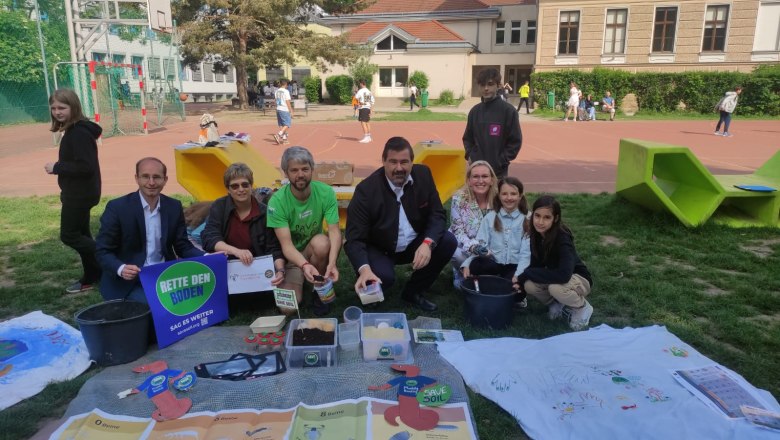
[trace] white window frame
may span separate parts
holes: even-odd
[[[678,33],[680,21],[681,7],[677,4],[658,4],[653,8],[649,48],[651,54],[663,56],[666,55],[672,55],[676,54]],[[656,13],[659,8],[676,8],[677,12],[676,17],[674,31],[673,47],[671,51],[653,51],[653,42],[655,35]]]
[[[495,45],[503,45],[507,44],[506,41],[506,21],[496,21],[496,25],[494,35],[494,39],[493,41]],[[502,42],[498,43],[498,38],[499,32],[501,32]],[[499,23],[501,25],[499,28]]]
[[[379,80],[378,84],[380,89],[385,89],[387,90],[401,88],[405,88],[407,84],[403,84],[400,86],[396,86],[396,69],[406,69],[407,73],[407,83],[410,73],[409,66],[384,66],[379,68],[380,72],[383,70],[390,69],[391,71],[391,86],[382,86],[381,83],[381,73],[380,73]]]
[[[388,52],[402,52],[408,49],[405,47],[396,49],[395,45],[396,40],[409,44],[395,34],[390,34],[375,44],[374,47],[375,52],[387,53]],[[379,44],[390,38],[390,49],[380,49]]]
[[[623,56],[626,54],[629,18],[630,13],[628,7],[610,7],[605,9],[604,24],[604,35],[602,39],[602,56]],[[616,20],[617,18],[617,13],[622,11],[625,11],[625,21],[623,25],[624,34],[622,40],[622,50],[618,52],[615,51],[613,46],[613,52],[607,52],[605,47],[607,43],[608,29],[609,24],[608,21],[610,12],[616,12]],[[615,43],[617,43],[613,35],[611,40]]]
[[[556,57],[565,57],[570,58],[579,56],[579,51],[581,39],[580,37],[581,35],[582,11],[579,9],[568,9],[564,10],[559,10],[556,31]],[[559,53],[560,45],[561,16],[564,13],[574,13],[575,11],[578,15],[577,16],[578,20],[577,33],[577,47],[575,53]]]
[[[537,33],[536,33],[538,28],[536,20],[527,20],[526,23],[527,23],[526,32],[525,44],[536,44]],[[529,41],[528,39],[528,35],[531,30],[535,31],[534,32],[534,38],[533,42]],[[533,26],[531,26],[531,23],[533,23]]]

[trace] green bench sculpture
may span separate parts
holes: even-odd
[[[691,227],[701,225],[718,211],[718,218],[736,226],[758,225],[780,227],[780,191],[764,192],[739,189],[734,185],[756,185],[780,189],[780,151],[776,152],[766,163],[752,174],[730,175],[712,175],[693,154],[689,148],[633,139],[621,139],[615,192],[624,198],[654,211],[668,210],[685,225]]]

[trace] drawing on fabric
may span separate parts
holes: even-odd
[[[518,377],[517,373],[511,372],[513,373],[498,373],[490,380],[490,385],[494,387],[496,391],[501,392],[506,392],[510,390],[512,386],[518,383]]]
[[[668,349],[663,349],[664,352],[672,354],[673,356],[687,358],[689,354],[688,351],[682,348],[675,346],[673,346]]]
[[[649,401],[653,403],[662,402],[670,400],[670,397],[666,396],[662,391],[658,389],[653,387],[648,387],[645,391],[647,395],[645,396]]]
[[[614,384],[622,386],[626,389],[631,389],[644,387],[644,384],[640,382],[641,377],[637,376],[615,376],[611,379]]]
[[[560,385],[586,385],[590,383],[590,377],[588,373],[588,369],[585,369],[579,366],[568,366],[564,367],[551,368],[546,371],[547,376],[551,379],[553,384]]]
[[[612,376],[618,376],[622,375],[622,371],[621,370],[613,369],[609,369],[599,366],[592,366],[590,367],[595,374],[605,376],[611,377]]]
[[[54,327],[39,327],[28,325],[6,327],[0,333],[0,383],[11,383],[33,369],[44,367],[50,364],[55,360],[67,354],[71,347],[80,344],[78,339],[81,335],[74,332],[67,332],[64,323],[59,323]]]
[[[559,420],[563,421],[590,408],[603,408],[603,400],[592,392],[583,392],[578,394],[578,398],[571,401],[566,401],[560,402],[552,407],[555,410],[559,413]]]

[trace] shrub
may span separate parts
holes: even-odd
[[[444,89],[446,90],[442,90],[440,94],[438,99],[438,103],[442,105],[453,105],[455,101],[454,100],[454,92],[448,89]]]
[[[359,84],[359,80],[365,80],[368,88],[370,89],[373,81],[373,75],[377,73],[379,69],[378,65],[370,63],[366,58],[361,58],[349,68],[349,72],[355,84]]]
[[[780,115],[780,67],[768,66],[750,74],[737,72],[701,72],[659,73],[645,72],[634,74],[626,71],[602,68],[596,68],[591,72],[568,70],[532,73],[531,83],[535,92],[533,98],[539,107],[547,108],[547,94],[550,90],[555,93],[556,104],[569,98],[569,82],[574,81],[585,94],[591,93],[598,101],[609,89],[620,106],[620,101],[627,93],[634,93],[637,97],[640,110],[663,112],[675,112],[681,100],[685,105],[686,110],[702,113],[711,113],[714,107],[726,91],[733,90],[735,86],[742,85],[744,89],[739,101],[736,113],[746,115]]]
[[[408,78],[409,83],[414,83],[419,89],[423,90],[428,88],[429,84],[429,80],[427,76],[424,72],[420,71],[416,71]]]
[[[352,78],[348,75],[336,75],[338,76],[333,76],[326,79],[325,84],[327,90],[330,96],[331,100],[338,104],[346,104],[351,103],[352,96],[353,82]]]
[[[303,80],[303,85],[305,89],[305,96],[307,101],[311,103],[318,103],[322,101],[322,95],[321,80],[319,76],[311,76],[313,77],[308,77]]]

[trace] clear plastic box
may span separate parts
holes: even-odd
[[[338,324],[338,320],[334,318],[320,318],[316,319],[293,319],[290,323],[286,337],[285,346],[287,353],[287,364],[288,368],[318,367],[329,367],[337,365]],[[333,329],[334,335],[334,339],[333,344],[329,345],[297,346],[292,345],[294,331],[298,329],[305,322],[307,324],[328,326]]]
[[[344,350],[356,350],[360,344],[360,323],[357,321],[351,322],[339,324],[339,346]]]
[[[389,360],[404,361],[408,359],[410,348],[411,337],[405,313],[362,313],[361,318],[360,334],[363,345],[363,357],[365,361]],[[388,330],[382,335],[382,329],[397,329],[402,331]],[[378,329],[378,333],[374,331],[372,327]]]

